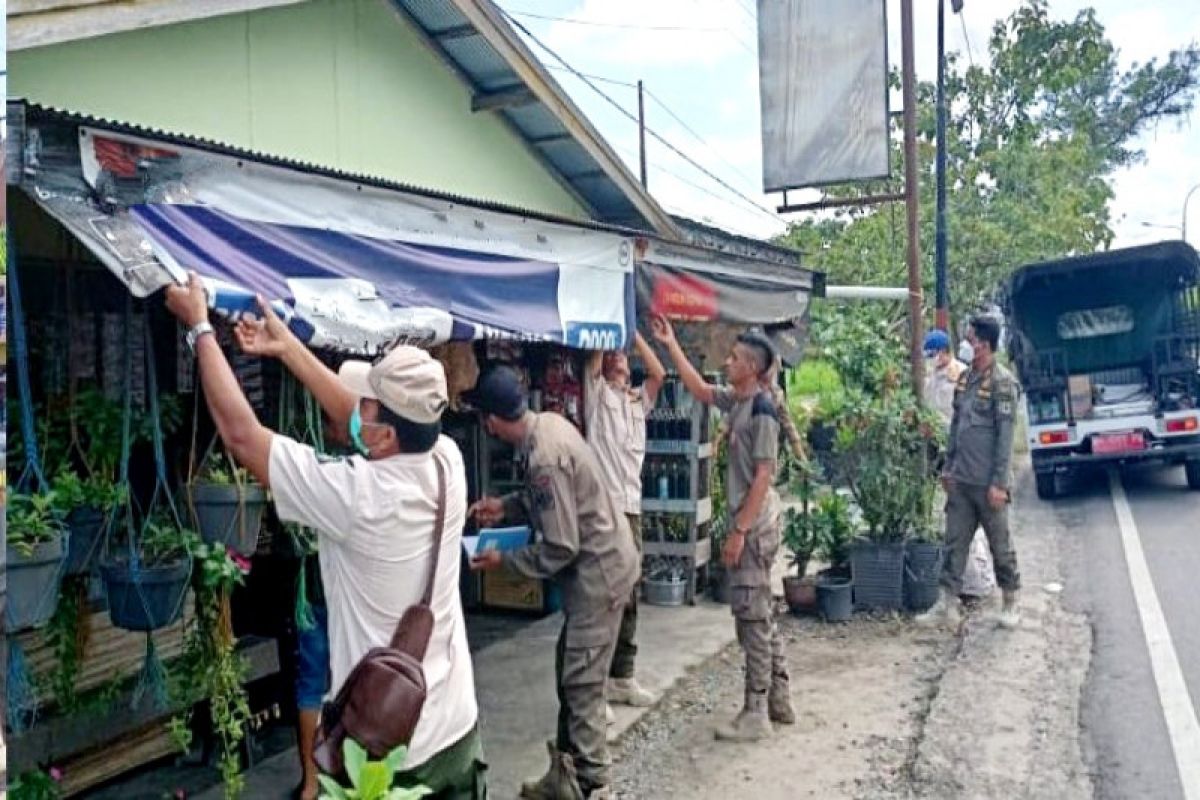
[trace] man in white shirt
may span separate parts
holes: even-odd
[[[642,488],[641,470],[646,448],[646,416],[653,407],[665,377],[663,365],[641,335],[636,333],[635,346],[647,369],[646,379],[639,388],[631,388],[629,362],[625,353],[619,350],[595,353],[588,364],[585,403],[587,440],[597,458],[602,482],[613,498],[618,510],[625,515],[636,546],[641,552],[641,527],[640,523]],[[639,685],[635,677],[637,606],[639,587],[635,586],[625,607],[609,674],[608,702],[643,707],[653,705],[654,697]]]
[[[435,625],[423,663],[428,694],[397,786],[426,785],[440,798],[478,798],[486,794],[473,675],[459,593],[461,533],[466,510],[466,478],[461,454],[451,439],[440,435],[440,418],[448,403],[444,369],[424,351],[400,345],[377,364],[349,361],[334,375],[297,339],[260,298],[263,321],[238,323],[237,338],[243,350],[254,355],[276,357],[311,391],[335,425],[345,429],[360,456],[323,460],[312,448],[270,431],[258,422],[211,330],[204,287],[193,274],[188,285],[167,288],[167,305],[187,328],[209,410],[229,454],[271,490],[279,518],[318,530],[320,561],[328,609],[331,658],[331,696],[337,693],[354,665],[372,648],[387,645],[404,610],[420,601],[427,581],[433,547],[437,495],[436,458],[447,472],[445,524],[431,602]]]
[[[959,378],[968,367],[959,361],[950,353],[950,341],[947,333],[936,328],[927,334],[924,343],[924,352],[927,361],[925,383],[923,392],[925,403],[942,418],[944,427],[948,430],[953,416],[953,406],[955,390]]]

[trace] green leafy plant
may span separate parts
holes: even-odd
[[[9,496],[7,511],[7,546],[26,557],[32,556],[35,549],[40,545],[54,541],[62,535],[63,529],[62,520],[56,509],[56,499],[52,492],[38,494],[16,493]]]
[[[927,411],[920,410],[906,393],[895,393],[878,400],[859,404],[848,412],[848,418],[839,432],[837,444],[838,467],[841,477],[852,493],[866,525],[868,539],[879,542],[901,541],[931,527],[933,476],[931,468],[932,451],[931,444],[936,441],[938,426]]]
[[[153,517],[147,522],[138,540],[140,547],[143,563],[150,566],[174,562],[186,557],[190,553],[196,553],[201,545],[199,536],[194,531],[178,524],[165,513]]]
[[[52,484],[56,507],[64,515],[78,508],[90,508],[105,512],[126,501],[128,494],[128,487],[120,486],[98,473],[82,479],[74,469],[64,468],[54,478]]]
[[[834,568],[844,567],[849,561],[849,549],[854,537],[855,530],[848,499],[834,491],[829,491],[816,499],[810,512],[810,521],[816,554]]]
[[[88,637],[87,616],[87,591],[86,576],[71,576],[64,580],[54,613],[43,632],[44,640],[56,654],[55,663],[49,679],[59,709],[62,713],[71,714],[79,710],[81,706],[76,684]]]
[[[195,616],[186,633],[184,651],[173,673],[172,695],[190,710],[173,719],[169,728],[177,745],[185,752],[191,745],[191,707],[200,700],[208,699],[213,729],[221,745],[219,764],[227,800],[239,797],[244,787],[239,748],[244,739],[251,715],[248,698],[243,685],[247,670],[246,661],[237,654],[231,619],[230,596],[233,589],[242,583],[249,566],[243,559],[240,563],[223,545],[198,543],[198,538],[193,544],[193,586],[195,593]]]
[[[845,405],[846,393],[840,373],[831,361],[815,359],[804,362],[789,372],[787,377],[789,404],[793,416],[800,419],[835,421]]]
[[[209,457],[196,477],[195,482],[227,486],[254,483],[255,479],[246,469],[237,465],[229,455],[223,455],[219,457]]]
[[[424,786],[397,788],[391,786],[396,773],[400,771],[407,756],[407,747],[401,746],[392,751],[381,761],[368,760],[366,751],[356,742],[347,737],[343,746],[344,763],[352,788],[345,788],[327,775],[319,776],[322,789],[321,800],[415,800],[432,794],[432,790]]]
[[[8,786],[8,795],[11,800],[58,800],[64,796],[61,786],[62,772],[55,767],[51,767],[49,771],[31,770],[21,774]]]

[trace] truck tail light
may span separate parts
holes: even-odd
[[[1195,416],[1166,420],[1166,432],[1171,433],[1177,433],[1196,432],[1200,427],[1200,420]]]
[[[1045,445],[1064,444],[1069,441],[1069,432],[1066,430],[1045,431],[1039,434],[1039,440],[1040,444]]]

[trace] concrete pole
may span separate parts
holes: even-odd
[[[924,376],[923,341],[924,332],[919,240],[918,173],[916,135],[915,66],[913,8],[913,0],[901,0],[902,56],[902,73],[906,210],[908,239],[907,248],[910,330],[910,356],[912,389],[918,402],[922,401]]]

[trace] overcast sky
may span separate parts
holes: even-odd
[[[652,95],[647,101],[647,125],[747,197],[742,199],[651,139],[647,143],[651,193],[668,209],[739,232],[768,237],[783,230],[785,222],[772,213],[781,196],[762,194],[755,0],[498,0],[500,5],[579,71],[625,83],[642,79]],[[1200,182],[1200,115],[1181,124],[1167,123],[1147,133],[1140,142],[1148,161],[1114,176],[1113,215],[1117,247],[1179,236],[1183,200],[1189,188]],[[1091,5],[1117,47],[1124,67],[1200,40],[1200,1],[1188,0],[1052,0],[1052,15],[1066,18]],[[637,174],[637,126],[570,73],[557,69],[552,73]],[[967,41],[977,63],[984,59],[991,26],[1018,6],[1020,0],[966,0],[962,21],[951,15],[947,1],[947,49],[967,54]],[[916,0],[917,77],[932,81],[936,75],[936,5],[930,0]],[[628,112],[636,113],[636,91],[625,84],[597,84]],[[899,0],[888,0],[891,62],[900,61]],[[1200,244],[1200,194],[1197,190],[1189,209],[1189,240]],[[534,51],[547,65],[558,66],[554,58],[533,44]],[[817,198],[817,193],[789,193],[792,203]],[[567,18],[578,22],[538,19],[529,14]],[[659,98],[678,119],[658,104]],[[1142,223],[1176,227],[1151,228]]]

